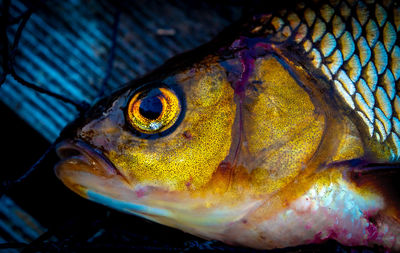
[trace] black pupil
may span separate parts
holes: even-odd
[[[162,112],[163,108],[163,106],[160,100],[156,95],[148,94],[148,96],[144,97],[141,102],[139,109],[140,114],[144,117],[148,119],[153,120],[158,118]]]

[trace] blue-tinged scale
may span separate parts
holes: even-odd
[[[365,38],[363,37],[362,37],[358,40],[357,45],[360,56],[360,59],[362,67],[365,67],[366,65],[369,61],[371,57],[371,51],[369,47]]]
[[[372,92],[364,80],[361,77],[357,83],[357,89],[365,100],[369,107],[372,108],[373,108],[375,104],[375,100],[374,96]]]
[[[342,84],[346,89],[350,95],[352,95],[354,94],[356,90],[355,86],[353,82],[349,77],[344,70],[340,70],[338,73],[337,78]]]
[[[355,47],[354,42],[349,31],[345,31],[343,35],[340,37],[339,42],[340,49],[343,56],[343,60],[346,61],[352,56],[355,50]]]
[[[391,58],[391,66],[392,72],[396,80],[397,81],[400,77],[400,50],[399,46],[395,45],[392,51]]]

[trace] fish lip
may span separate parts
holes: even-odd
[[[68,139],[60,142],[56,145],[56,152],[59,158],[61,159],[59,163],[71,159],[78,159],[86,163],[91,166],[96,166],[101,168],[105,176],[112,176],[117,175],[122,176],[126,181],[126,178],[102,152],[83,141],[79,139]],[[55,166],[55,170],[56,170],[58,166]]]

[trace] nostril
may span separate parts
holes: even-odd
[[[61,159],[65,159],[68,158],[82,155],[82,153],[77,149],[70,147],[62,148],[62,147],[58,149],[57,150],[57,154]]]

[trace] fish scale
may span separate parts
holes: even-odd
[[[303,3],[297,4],[297,11],[282,12],[268,20],[267,27],[272,27],[272,41],[283,42],[291,39],[300,46],[302,51],[306,54],[314,68],[319,69],[332,85],[336,93],[344,102],[349,109],[355,111],[361,121],[371,137],[382,143],[386,144],[391,148],[393,161],[400,159],[400,96],[400,79],[400,50],[398,33],[400,29],[400,8],[398,2],[390,1],[357,1],[349,0],[337,1],[333,0],[322,4],[314,3],[310,5]]]

